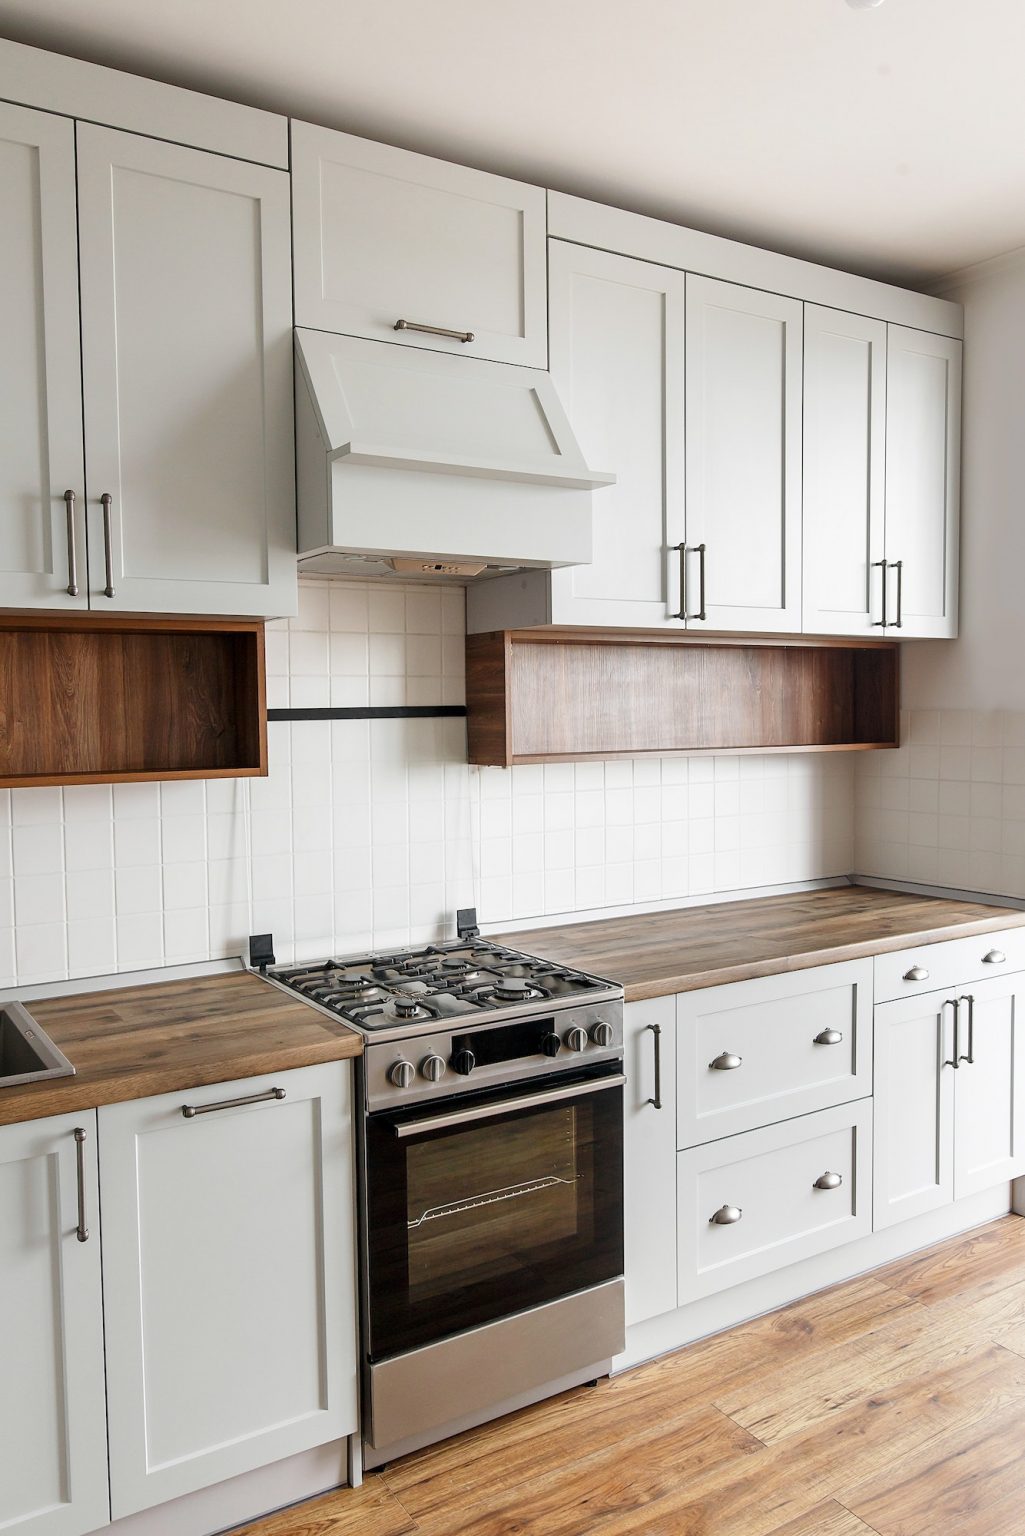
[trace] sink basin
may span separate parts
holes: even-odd
[[[76,1070],[22,1004],[11,1002],[0,1006],[0,1088],[73,1075]]]

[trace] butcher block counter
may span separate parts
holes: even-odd
[[[491,935],[497,942],[622,983],[627,1001],[635,1001],[879,954],[917,945],[1025,926],[1025,911],[966,901],[935,898],[851,885],[788,895],[705,905],[620,918]]]
[[[363,1050],[361,1036],[246,971],[129,987],[29,1002],[28,1010],[76,1068],[76,1075],[0,1089],[0,1125],[253,1076],[355,1057]]]

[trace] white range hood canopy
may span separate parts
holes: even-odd
[[[500,568],[586,563],[591,557],[591,491],[614,482],[615,476],[588,468],[549,374],[545,371],[303,329],[296,329],[300,555],[303,570],[346,570],[338,555],[370,557],[377,567],[394,556],[424,563]]]

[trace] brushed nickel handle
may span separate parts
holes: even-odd
[[[922,966],[917,964],[910,968],[908,972],[904,974],[903,979],[908,982],[921,982],[929,979],[929,970]]]
[[[218,1111],[276,1100],[285,1100],[286,1090],[276,1087],[264,1092],[196,1106],[186,1104],[182,1106],[182,1117],[189,1119]]]
[[[396,1138],[405,1139],[418,1135],[480,1122],[513,1112],[546,1107],[577,1098],[591,1096],[597,1093],[624,1087],[627,1080],[624,1074],[620,1073],[596,1081],[580,1082],[556,1091],[550,1090],[459,1110],[395,1124],[392,1130]]]
[[[832,1028],[826,1028],[814,1037],[813,1043],[820,1045],[833,1045],[842,1043],[843,1037],[842,1032]]]
[[[472,331],[463,331],[421,323],[414,322],[399,318],[395,323],[393,329],[398,332],[405,331],[415,332],[457,340],[463,343],[474,342],[475,336]]]
[[[672,547],[679,553],[679,580],[680,602],[679,611],[673,617],[685,621],[687,617],[686,588],[687,571],[686,566],[687,546],[684,541]]]
[[[85,1180],[85,1155],[84,1146],[86,1139],[86,1130],[77,1127],[74,1131],[74,1139],[76,1143],[77,1199],[78,1218],[76,1236],[80,1243],[86,1242],[90,1236],[87,1222]]]
[[[903,571],[904,563],[902,559],[891,563],[897,572],[897,616],[892,627],[902,627],[903,576]]]
[[[974,1014],[975,1000],[973,995],[966,995],[959,998],[956,1005],[958,1019],[960,1015],[960,1006],[962,1002],[967,1003],[968,1007],[968,1053],[959,1057],[959,1060],[963,1061],[970,1065],[975,1065],[974,1052]]]
[[[699,556],[699,612],[693,617],[699,621],[707,620],[706,603],[706,546],[703,542],[696,546],[696,551]]]
[[[727,1071],[738,1069],[742,1064],[742,1056],[724,1051],[709,1063],[710,1070]]]
[[[941,1018],[945,1017],[945,1010],[948,1005],[954,1009],[954,1038],[952,1058],[943,1061],[942,1066],[950,1066],[956,1070],[959,1069],[961,1060],[959,1044],[960,1012],[958,1001],[946,998],[941,1006]]]
[[[66,590],[69,596],[76,597],[79,593],[77,570],[77,557],[75,515],[75,508],[76,496],[74,490],[68,489],[64,494],[66,509],[68,555],[68,570],[69,578]]]
[[[743,1214],[741,1209],[727,1204],[723,1206],[709,1218],[709,1224],[726,1225],[733,1224],[741,1220]]]
[[[832,1190],[841,1186],[843,1181],[841,1174],[835,1172],[827,1171],[822,1174],[814,1181],[813,1188],[821,1190]]]
[[[987,953],[983,958],[983,963],[992,964],[999,964],[1006,963],[1007,956],[1003,951],[994,948]]]
[[[111,519],[112,497],[110,493],[103,493],[100,498],[103,509],[104,550],[106,585],[103,593],[108,599],[112,599],[116,596],[113,582],[112,536]]]
[[[882,572],[882,608],[881,619],[874,622],[874,627],[888,627],[887,610],[887,560],[881,560],[873,563],[873,568],[880,568]]]
[[[661,1110],[663,1106],[661,1092],[661,1026],[654,1024],[645,1027],[652,1032],[654,1039],[654,1074],[655,1078],[654,1095],[645,1102],[650,1104],[657,1110]]]

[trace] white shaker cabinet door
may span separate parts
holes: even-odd
[[[104,1300],[108,1321],[107,1354],[112,1515],[116,1519],[348,1434],[357,1423],[350,1080],[350,1063],[333,1063],[267,1077],[240,1081],[99,1109],[104,1231]]]
[[[687,557],[686,608],[689,628],[761,632],[797,632],[801,629],[802,302],[713,279],[688,275],[686,281],[686,488]]]
[[[607,626],[680,627],[679,556],[673,548],[684,539],[683,418],[684,274],[614,254],[552,241],[549,255],[551,372],[587,462],[617,475],[615,483],[596,492],[592,498],[593,554],[592,563],[551,572],[551,622]]]
[[[883,591],[887,326],[881,321],[807,304],[804,317],[803,629],[808,633],[868,635],[881,625]]]
[[[93,609],[255,615],[295,612],[296,582],[288,176],[282,172],[134,135],[78,124],[79,214],[91,584]]]
[[[959,498],[961,411],[961,341],[893,325],[888,327],[887,361],[886,498],[887,618],[896,638],[953,638],[957,632]]]
[[[1025,1169],[1025,978],[1019,974],[967,986],[960,994],[958,1032],[959,1067],[955,1089],[954,1193],[957,1199],[1019,1176]]]
[[[77,253],[74,125],[68,119],[0,102],[0,524],[0,607],[81,608],[87,605],[85,521]]]
[[[677,1302],[677,1184],[675,1095],[676,1081],[676,998],[668,997],[625,1005],[624,1014],[625,1068],[627,1083],[624,1094],[624,1216],[626,1320],[628,1326],[675,1309]]]
[[[309,124],[293,121],[292,132],[296,325],[304,327],[543,368],[547,362],[545,245],[546,241],[546,194],[544,189]]]
[[[887,1003],[875,1008],[874,1147],[874,1230],[878,1230],[950,1203],[954,1197],[955,1093],[955,994],[939,992]]]
[[[108,1504],[98,1186],[94,1110],[0,1127],[0,1295],[4,1328],[0,1381],[0,1530],[13,1536],[82,1536],[109,1522]],[[79,1241],[79,1195],[80,1189],[88,1238]]]

